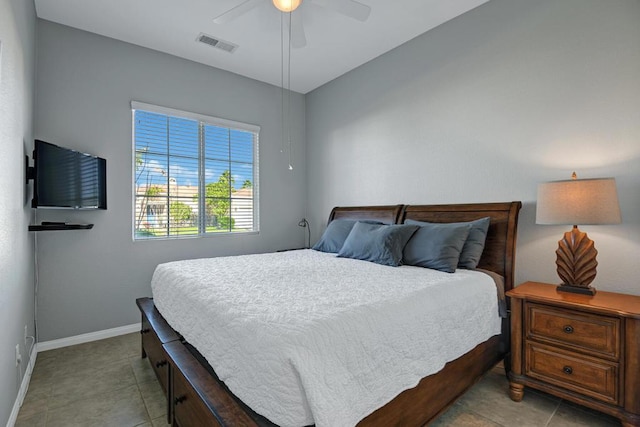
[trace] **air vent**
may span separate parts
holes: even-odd
[[[229,53],[233,53],[239,46],[230,42],[226,41],[202,33],[198,35],[196,41],[197,41],[211,46]]]

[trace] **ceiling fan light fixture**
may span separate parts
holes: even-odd
[[[272,0],[273,3],[276,8],[283,12],[292,12],[297,9],[300,5],[302,1],[303,0]]]

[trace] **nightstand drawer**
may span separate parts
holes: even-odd
[[[530,377],[609,403],[618,404],[619,399],[618,392],[618,364],[543,345],[532,343],[526,343],[526,359],[525,374]]]
[[[527,338],[550,344],[558,344],[578,351],[582,351],[598,356],[603,356],[616,361],[620,358],[620,319],[601,315],[582,313],[572,310],[536,304],[527,303]]]

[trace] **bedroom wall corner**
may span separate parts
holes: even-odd
[[[301,94],[292,94],[294,157],[294,171],[288,171],[288,157],[281,152],[280,88],[174,56],[43,20],[38,20],[38,97],[35,120],[35,136],[43,140],[103,157],[107,159],[107,211],[38,210],[38,220],[95,223],[93,230],[40,233],[38,237],[39,276],[40,280],[38,311],[41,341],[50,341],[119,327],[140,321],[135,298],[151,296],[150,279],[157,264],[182,259],[266,252],[303,246],[304,232],[296,225],[303,216],[306,184],[305,99]],[[260,234],[132,242],[132,128],[130,104],[132,100],[261,126],[259,146]]]
[[[333,206],[384,204],[460,203],[522,200],[516,258],[516,283],[531,280],[557,283],[555,252],[559,238],[571,227],[535,225],[536,189],[539,182],[568,179],[574,169],[582,178],[616,177],[623,220],[621,225],[580,227],[597,243],[599,265],[595,288],[640,295],[638,254],[640,250],[640,68],[640,2],[633,0],[538,0],[491,0],[307,94],[307,116],[308,210],[317,240]]]
[[[34,335],[34,254],[33,235],[27,231],[31,218],[30,197],[30,185],[25,184],[25,155],[31,155],[34,100],[36,19],[33,0],[9,0],[0,2],[0,279],[0,323],[2,327],[0,338],[0,425],[13,425],[19,407],[21,387],[30,362],[30,346],[26,346],[23,337],[25,324],[29,335]],[[19,345],[22,361],[16,368],[15,345]]]

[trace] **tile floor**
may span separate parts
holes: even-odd
[[[39,426],[89,427],[93,426],[126,427],[141,426],[150,427],[167,426],[164,414],[166,405],[162,391],[147,360],[140,358],[140,335],[135,333],[89,343],[39,353],[27,395],[20,411],[16,427]],[[501,368],[495,367],[431,426],[445,426],[516,427],[575,427],[580,426],[599,427],[620,426],[619,422],[612,418],[566,402],[551,396],[526,389],[524,401],[515,404],[508,397],[508,383]]]

